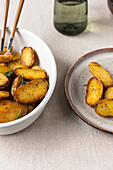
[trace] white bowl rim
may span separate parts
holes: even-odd
[[[19,31],[27,33],[32,35],[33,36],[34,36],[39,39],[39,41],[47,47],[47,49],[51,55],[53,57],[50,59],[54,60],[51,62],[53,62],[52,67],[54,67],[54,76],[52,78],[51,85],[50,83],[48,91],[47,93],[43,100],[41,102],[33,111],[21,118],[13,121],[4,123],[0,123],[0,128],[4,128],[19,124],[23,122],[31,117],[36,114],[37,114],[37,110],[39,112],[45,107],[49,100],[52,95],[53,92],[55,88],[57,77],[57,68],[55,59],[50,49],[46,43],[39,37],[35,34],[27,30],[18,28]],[[11,29],[11,27],[8,27],[8,29]],[[0,29],[1,31],[1,26]]]

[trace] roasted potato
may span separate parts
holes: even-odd
[[[28,104],[27,109],[27,113],[29,113],[34,110],[37,105],[36,103],[30,103],[32,104]]]
[[[93,106],[102,98],[103,92],[103,85],[100,81],[93,77],[94,78],[92,78],[88,81],[86,95],[86,103],[91,106]]]
[[[105,92],[104,97],[106,99],[113,99],[113,87],[109,87]]]
[[[0,100],[0,109],[6,108],[8,105],[11,105],[15,103],[15,101],[7,99],[3,100]]]
[[[20,54],[12,52],[13,57],[13,61],[18,60],[20,60]]]
[[[6,66],[6,64],[4,63],[0,63],[0,66]]]
[[[21,76],[26,79],[29,80],[38,79],[39,78],[43,78],[43,79],[47,78],[47,75],[45,71],[40,70],[36,70],[28,68],[18,68],[14,70],[14,74],[17,76]]]
[[[23,85],[18,88],[17,89],[14,94],[14,97],[15,101],[25,104],[31,103],[37,101],[41,100],[46,94],[48,89],[48,84],[46,80],[40,79],[35,79],[37,80],[30,81],[30,82]]]
[[[24,47],[21,52],[21,57],[20,55],[21,61],[22,63],[28,67],[31,67],[34,63],[35,59],[34,50],[30,47]]]
[[[10,95],[10,93],[6,91],[0,91],[0,100],[3,99],[8,98]]]
[[[21,83],[22,77],[18,76],[19,77],[16,77],[12,84],[11,91],[12,96],[14,96],[14,94],[16,90],[20,85]]]
[[[7,46],[5,46],[3,50],[3,54],[5,54],[7,51]],[[13,46],[11,46],[10,53],[13,49]]]
[[[105,88],[106,88],[113,85],[113,81],[112,77],[108,71],[103,68],[103,66],[102,66],[96,62],[91,62],[89,65],[89,69],[90,71],[93,75],[95,77],[103,83]]]
[[[100,100],[95,107],[95,112],[99,115],[105,117],[112,117],[113,115],[113,100],[109,99],[102,99],[104,100]]]
[[[6,105],[2,107],[2,110],[0,107],[0,123],[4,123],[16,120],[18,118],[20,118],[26,115],[27,111],[27,107],[28,106],[24,105],[14,102],[12,104],[12,100],[10,104],[9,102],[7,106],[7,103]]]
[[[1,66],[0,64],[0,73],[4,74],[10,71],[11,70],[7,67],[5,66]]]
[[[36,70],[40,70],[44,71],[41,67],[37,66],[33,66],[32,69]]]
[[[10,70],[17,68],[26,68],[26,66],[19,61],[21,60],[14,60],[16,61],[12,61],[8,63],[8,68],[12,69]]]
[[[13,57],[12,55],[0,55],[0,63],[7,63],[11,61],[12,61]]]
[[[0,73],[0,87],[2,87],[6,86],[7,83],[8,85],[9,80],[4,74]]]

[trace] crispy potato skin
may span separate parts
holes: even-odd
[[[8,105],[14,104],[15,102],[15,101],[7,99],[3,100],[1,100],[0,103],[0,110],[3,106],[3,108],[7,106]]]
[[[100,100],[95,107],[95,112],[99,115],[105,117],[113,117],[113,100],[109,99],[102,99],[104,100]]]
[[[47,75],[45,71],[40,70],[36,70],[28,68],[18,68],[14,70],[14,74],[17,76],[21,76],[26,79],[29,80],[31,80],[41,78],[46,79],[47,77]]]
[[[34,103],[28,104],[27,107],[27,113],[29,113],[34,110],[37,105],[36,102]]]
[[[46,80],[40,79],[35,79],[37,80],[30,81],[30,82],[23,85],[18,88],[17,89],[14,94],[14,97],[15,101],[19,102],[20,103],[26,104],[41,100],[46,94],[48,89],[48,84]]]
[[[22,63],[28,67],[31,67],[34,63],[35,59],[34,50],[33,51],[32,47],[24,47],[21,52],[21,57],[20,55],[21,61]]]
[[[22,78],[19,76],[15,78],[12,84],[11,91],[12,96],[14,96],[14,94],[17,88],[20,86]]]
[[[5,66],[1,66],[0,64],[0,73],[4,74],[10,71],[11,70],[7,67]]]
[[[9,80],[4,74],[0,73],[0,87],[3,87],[7,85],[9,81]]]
[[[12,61],[13,57],[12,55],[0,55],[0,63],[7,63],[11,61]]]
[[[14,60],[16,61],[12,61],[8,63],[8,68],[12,70],[12,69],[19,68],[26,68],[26,66],[19,61],[21,60]]]
[[[13,61],[18,60],[20,59],[20,55],[21,54],[12,52],[13,57]]]
[[[3,99],[8,98],[10,95],[10,93],[6,91],[0,91],[0,100]]]
[[[21,111],[20,117],[22,117],[26,115],[27,111],[27,106],[25,105],[20,104],[16,102],[12,102],[11,100],[7,100],[9,101],[7,105],[6,102],[4,106],[2,106],[2,109],[0,106],[0,123],[4,123],[16,120],[17,117],[21,109]]]
[[[108,71],[104,69],[105,68],[96,62],[91,62],[89,65],[89,69],[90,71],[93,75],[95,77],[103,83],[105,88],[109,87],[113,85],[113,81],[112,77]]]
[[[44,71],[41,67],[37,66],[33,66],[32,69],[36,70],[40,70]]]
[[[7,51],[7,46],[5,46],[3,50],[3,54],[5,54]],[[13,49],[13,46],[11,46],[10,53]]]
[[[86,99],[85,97],[86,102],[89,106],[93,106],[102,98],[103,92],[103,85],[100,81],[93,77],[94,78],[92,78],[88,81],[86,93]]]
[[[113,99],[113,87],[109,87],[105,92],[104,97],[106,99]]]
[[[6,66],[6,64],[4,63],[0,63],[0,66]]]

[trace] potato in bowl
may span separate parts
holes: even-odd
[[[42,70],[46,70],[47,76],[47,80],[49,76],[49,87],[47,92],[45,96],[42,101],[38,103],[38,107],[34,102],[34,106],[33,103],[28,103],[30,104],[28,108],[30,112],[30,113],[21,118],[17,120],[5,123],[1,123],[0,126],[0,134],[5,135],[5,134],[9,134],[17,132],[23,129],[28,126],[38,118],[41,113],[44,109],[50,98],[54,90],[56,82],[57,74],[57,72],[55,60],[50,50],[46,44],[37,36],[32,33],[25,30],[19,29],[18,30],[15,35],[15,38],[13,43],[14,47],[13,52],[14,54],[15,52],[20,53],[20,49],[22,49],[25,47],[31,47],[36,50],[37,53],[39,58],[36,57],[35,64],[33,65],[37,65],[37,63],[39,63],[38,66],[42,68],[44,69]],[[11,29],[9,28],[7,33],[6,42],[8,41],[8,38],[10,34]],[[5,69],[4,71],[2,68],[2,73],[5,73],[9,71],[8,68],[7,70]],[[24,80],[29,82],[31,80],[25,79],[27,80]],[[31,68],[31,65],[29,69],[31,69],[33,66]],[[33,110],[33,111],[30,110],[34,109]],[[23,62],[22,64],[24,64]],[[7,65],[6,67],[7,69]],[[18,60],[18,57],[17,58]]]

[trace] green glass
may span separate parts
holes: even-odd
[[[83,31],[84,31],[87,26],[88,10],[88,4],[87,0],[55,0],[54,11],[54,25],[57,30],[62,33],[68,35],[75,35]]]

